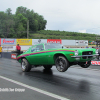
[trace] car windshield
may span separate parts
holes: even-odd
[[[45,44],[45,49],[58,48],[62,48],[62,45],[57,43],[47,43],[49,44]]]

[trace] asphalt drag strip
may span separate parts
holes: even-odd
[[[0,77],[0,100],[21,100],[19,99],[23,98],[23,100],[69,100],[69,99],[56,95],[45,91],[34,87],[30,86],[14,80],[1,76]]]

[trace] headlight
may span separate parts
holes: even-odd
[[[98,49],[96,49],[96,54],[98,54]]]
[[[75,56],[79,55],[78,54],[78,50],[75,50]]]

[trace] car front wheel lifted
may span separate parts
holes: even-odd
[[[58,56],[55,61],[55,63],[56,67],[59,72],[65,72],[69,67],[69,63],[65,57],[63,56]]]
[[[86,61],[88,62],[81,62],[79,65],[83,68],[87,68],[91,65],[91,61]]]

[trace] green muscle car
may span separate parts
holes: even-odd
[[[88,68],[91,64],[91,60],[95,59],[98,55],[98,51],[96,49],[92,48],[66,48],[59,44],[55,43],[45,43],[41,44],[35,45],[31,47],[25,52],[18,56],[17,57],[18,62],[22,63],[21,64],[22,70],[25,72],[27,72],[31,70],[31,68],[35,67],[42,66],[46,69],[51,69],[53,65],[55,65],[58,71],[63,72],[65,72],[70,66],[78,64],[79,65],[83,68]]]

